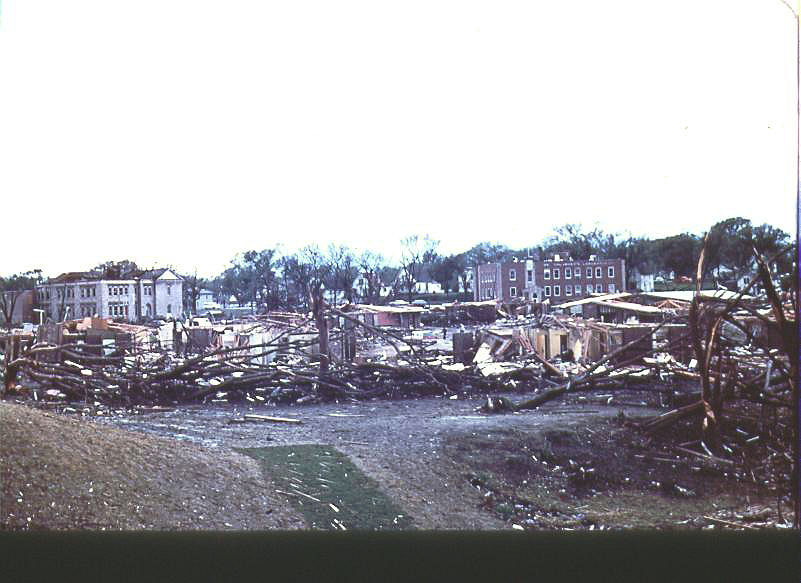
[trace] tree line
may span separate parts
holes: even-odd
[[[566,224],[556,228],[541,242],[526,248],[514,249],[500,243],[484,241],[461,253],[445,254],[439,252],[440,242],[427,235],[410,235],[399,242],[399,262],[391,263],[380,254],[369,250],[357,252],[345,245],[331,244],[325,249],[311,244],[295,253],[282,254],[278,248],[248,251],[235,256],[229,268],[212,280],[188,279],[190,306],[194,288],[208,287],[220,297],[235,296],[238,300],[272,309],[300,307],[309,310],[311,294],[315,285],[327,290],[334,300],[354,301],[354,285],[358,280],[364,292],[362,299],[372,303],[380,300],[382,288],[388,288],[393,297],[413,297],[416,282],[424,275],[440,284],[445,293],[468,290],[468,270],[478,264],[509,261],[533,256],[544,258],[554,253],[566,252],[575,260],[585,260],[592,256],[625,260],[629,276],[672,272],[676,277],[693,276],[705,234],[698,235],[686,232],[662,238],[635,237],[606,232],[599,228],[583,229],[579,224]],[[717,278],[724,270],[733,280],[753,269],[753,248],[766,257],[774,257],[780,250],[788,250],[795,245],[789,234],[768,224],[756,225],[741,216],[717,222],[709,231],[706,256],[706,274]],[[773,267],[776,273],[785,274],[783,286],[791,286],[794,254],[789,251],[775,258]]]
[[[556,228],[543,240],[529,247],[514,249],[500,243],[484,241],[461,253],[445,254],[440,252],[440,242],[427,235],[410,235],[399,242],[399,261],[393,262],[373,250],[357,251],[343,244],[331,244],[324,249],[313,243],[293,253],[284,253],[277,247],[238,253],[222,273],[210,279],[184,274],[184,304],[189,308],[196,306],[201,289],[209,288],[219,299],[235,296],[240,303],[253,304],[267,310],[312,308],[312,298],[325,290],[333,301],[355,301],[354,288],[358,281],[361,300],[375,304],[384,296],[412,298],[416,282],[425,277],[440,284],[446,294],[469,290],[468,270],[478,264],[509,261],[533,256],[543,258],[553,253],[568,253],[575,260],[585,260],[592,256],[625,260],[629,277],[638,272],[644,274],[673,273],[677,276],[693,276],[705,233],[700,235],[687,232],[655,239],[606,232],[599,228],[586,229],[578,224],[566,224]],[[781,250],[789,251],[775,258],[773,269],[783,275],[782,286],[787,290],[792,283],[793,262],[796,254],[790,251],[795,245],[789,234],[768,224],[756,225],[741,216],[717,222],[709,231],[706,255],[707,274],[717,277],[725,269],[733,280],[752,271],[753,248],[766,257],[773,257]],[[43,279],[38,269],[0,279],[0,308],[0,316],[10,317],[16,292],[31,288]],[[139,269],[132,260],[103,263],[92,270],[101,276],[121,277]]]

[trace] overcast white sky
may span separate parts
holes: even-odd
[[[332,240],[394,256],[401,236],[428,232],[441,241],[444,252],[459,252],[484,239],[519,247],[536,244],[557,225],[569,222],[656,237],[683,231],[701,232],[720,219],[739,215],[795,232],[796,140],[796,21],[781,0],[595,1],[543,2],[526,1],[234,0],[0,0],[0,218],[3,230],[0,275],[40,266],[48,274],[89,268],[105,260],[129,258],[143,265],[168,264],[204,275],[217,274],[237,252],[282,244],[285,250]]]

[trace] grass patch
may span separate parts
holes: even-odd
[[[412,528],[412,519],[380,490],[375,482],[365,475],[343,454],[331,446],[317,445],[298,445],[257,448],[245,448],[236,450],[257,460],[281,492],[285,493],[293,505],[303,514],[311,528],[326,530],[400,530]]]

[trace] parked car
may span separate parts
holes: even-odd
[[[424,307],[428,307],[429,305],[427,301],[423,299],[419,299],[412,301],[411,305],[415,306]]]

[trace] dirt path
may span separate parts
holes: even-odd
[[[540,433],[593,419],[615,417],[621,409],[589,405],[552,403],[536,411],[493,416],[476,413],[474,409],[482,403],[481,399],[460,399],[455,400],[438,398],[302,406],[244,407],[229,406],[184,408],[171,412],[106,418],[98,421],[128,429],[172,437],[222,449],[260,447],[275,445],[314,444],[332,445],[349,456],[357,467],[377,482],[383,490],[412,516],[416,527],[426,529],[491,529],[510,528],[510,524],[496,515],[481,508],[484,494],[470,483],[469,473],[462,460],[456,460],[444,450],[446,444],[458,435],[490,436],[500,431],[515,430],[530,433]],[[269,423],[228,424],[230,419],[240,417],[244,412],[297,418],[303,421],[301,425]],[[626,408],[628,416],[649,415],[657,411],[647,408]]]

